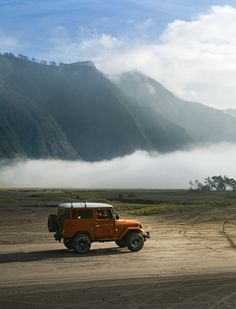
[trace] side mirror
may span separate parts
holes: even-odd
[[[116,214],[115,219],[118,220],[120,218],[118,214]]]

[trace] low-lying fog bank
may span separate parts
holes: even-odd
[[[94,188],[187,188],[190,180],[198,179],[201,180],[207,176],[220,175],[226,175],[230,177],[236,178],[236,145],[228,144],[218,144],[189,151],[180,151],[168,154],[149,154],[145,152],[138,151],[131,155],[106,161],[91,163],[80,161],[44,160],[28,160],[24,161],[16,160],[9,165],[5,163],[0,165],[0,187],[51,187]]]

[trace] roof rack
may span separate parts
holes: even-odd
[[[60,204],[59,203],[58,207],[63,208],[113,208],[113,206],[109,204],[101,203],[95,203],[81,202],[73,203],[69,202],[67,203],[65,202]]]

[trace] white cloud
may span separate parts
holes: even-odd
[[[192,21],[176,20],[169,24],[159,39],[154,42],[148,42],[137,34],[137,38],[130,41],[127,37],[120,38],[105,34],[98,35],[95,30],[92,33],[91,37],[82,40],[78,37],[72,38],[63,36],[57,41],[56,48],[51,54],[52,58],[58,55],[59,60],[71,62],[81,60],[93,60],[100,70],[110,75],[133,69],[139,70],[148,75],[156,79],[180,97],[189,100],[194,100],[219,108],[236,108],[236,37],[235,33],[236,25],[236,8],[229,6],[213,6],[209,12],[200,15]],[[136,25],[142,29],[151,27],[154,20],[148,19],[141,25]]]
[[[115,49],[119,47],[124,44],[121,41],[116,38],[106,34],[103,34],[98,37],[96,37],[89,39],[83,41],[80,47],[81,49],[86,51],[88,49],[95,49],[95,48],[100,50],[101,48],[108,49]]]
[[[86,29],[79,27],[79,31],[75,37],[71,38],[67,30],[63,27],[57,27],[55,30],[55,37],[53,38],[54,48],[50,53],[44,56],[45,59],[55,60],[59,62],[74,62],[86,60],[91,60],[96,63],[100,63],[104,59],[111,56],[112,52],[116,50],[120,50],[125,44],[123,41],[113,36],[103,33],[99,35],[96,33],[96,29],[92,30],[92,34],[89,38],[83,38],[81,41],[81,35],[84,37],[84,33],[87,33]]]
[[[235,33],[236,25],[236,9],[229,6],[216,6],[211,8],[210,13],[201,15],[196,19],[192,21],[185,21],[177,20],[169,24],[158,42],[154,44],[142,44],[133,46],[129,45],[123,52],[115,51],[107,58],[98,63],[99,67],[104,71],[111,74],[119,73],[125,70],[138,69],[156,79],[162,83],[177,95],[185,99],[198,101],[215,107],[222,108],[229,107],[236,108],[236,37]]]
[[[190,151],[180,151],[167,154],[154,154],[150,155],[145,152],[137,152],[131,155],[109,161],[90,163],[79,161],[41,160],[32,160],[16,162],[8,166],[7,165],[0,167],[0,187],[61,187],[84,188],[187,188],[190,180],[198,179],[201,180],[207,176],[220,175],[226,175],[230,177],[236,178],[236,166],[234,163],[236,155],[236,145],[224,144],[217,144],[205,148],[197,149]]]

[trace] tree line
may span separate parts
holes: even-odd
[[[10,58],[16,58],[21,59],[21,60],[30,62],[35,63],[46,65],[48,65],[57,66],[57,63],[55,61],[51,61],[47,62],[46,60],[38,60],[34,58],[30,58],[27,56],[22,54],[18,54],[17,56],[12,53],[8,52],[4,52],[6,53],[0,53],[1,56],[4,56]],[[63,63],[59,63],[58,66],[62,66],[66,65]]]
[[[224,192],[228,190],[231,190],[236,191],[236,181],[235,179],[224,176],[219,175],[219,176],[206,177],[203,182],[198,181],[197,179],[189,182],[189,191],[206,192],[211,191]]]

